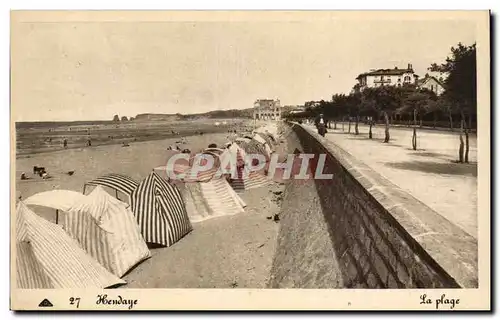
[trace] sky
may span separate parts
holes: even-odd
[[[298,105],[310,100],[329,100],[334,93],[348,93],[356,82],[357,75],[372,69],[400,67],[405,68],[410,62],[418,75],[423,76],[432,62],[443,62],[450,52],[450,48],[460,42],[470,45],[476,41],[475,23],[467,20],[321,20],[315,21],[245,21],[225,22],[221,21],[113,22],[19,22],[13,26],[11,61],[11,108],[15,109],[16,121],[111,120],[114,114],[130,117],[140,113],[199,113],[214,110],[250,108],[256,99],[279,98],[282,105]]]

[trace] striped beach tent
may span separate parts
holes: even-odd
[[[273,133],[271,132],[266,130],[266,131],[262,133],[269,138],[273,145],[276,145],[278,141],[277,142],[277,137],[278,137],[276,133],[277,133],[277,130],[272,130],[275,132]]]
[[[242,138],[237,138],[235,142],[244,150],[246,154],[257,154],[266,155],[266,151],[263,145],[254,139]]]
[[[65,212],[69,210],[74,204],[81,200],[85,198],[85,195],[75,191],[55,189],[56,190],[52,190],[38,193],[29,197],[29,198],[23,200],[23,203],[27,205],[31,205],[51,208],[55,209],[55,223],[58,224],[59,222],[59,212]]]
[[[267,132],[258,132],[255,134],[261,137],[261,138],[265,140],[267,144],[272,148],[270,149],[274,149],[276,142],[274,138],[270,133],[266,131]]]
[[[183,198],[185,199],[186,207],[190,220],[194,223],[217,217],[233,215],[244,212],[244,208],[246,204],[238,195],[229,184],[227,180],[223,178],[215,178],[206,182],[185,182],[182,187]]]
[[[142,236],[141,232],[132,212],[127,204],[111,196],[102,188],[102,187],[97,186],[91,193],[75,204],[65,214],[64,228],[68,234],[78,241],[84,250],[108,270],[120,278],[135,265],[151,256],[148,248]]]
[[[271,181],[267,176],[263,170],[255,171],[249,171],[245,172],[245,158],[246,154],[244,150],[237,143],[233,143],[227,150],[227,152],[223,156],[227,155],[235,158],[238,165],[237,172],[237,176],[229,178],[229,183],[234,190],[238,193],[242,193],[246,190],[257,188],[269,185]]]
[[[189,169],[193,161],[193,155],[189,154],[183,154],[179,151],[175,150],[168,150],[166,153],[165,162],[164,160],[165,165],[159,166],[152,169],[157,172],[162,174],[161,176],[166,178],[168,181],[171,176],[173,172],[175,175],[183,173]],[[172,157],[182,155],[183,158],[179,158],[175,159]]]
[[[131,198],[131,208],[140,227],[142,235],[147,243],[157,244],[168,247],[174,244],[192,230],[192,226],[190,222],[182,196],[177,187],[171,184],[153,171],[132,191]]]
[[[240,138],[234,143],[245,152],[245,163],[252,160],[253,165],[256,166],[260,164],[258,158],[250,158],[249,155],[259,155],[265,157],[261,160],[264,161],[264,166],[266,167],[270,160],[270,156],[266,151],[263,145],[254,139],[248,140],[250,139]]]
[[[259,133],[264,134],[270,137],[271,137],[271,139],[276,141],[278,137],[279,134],[278,134],[283,125],[281,122],[277,122],[279,123],[273,123],[254,129],[254,133],[258,132]]]
[[[235,192],[229,184],[226,179],[220,178],[213,179],[209,182],[200,184],[202,193],[211,211],[211,215],[212,217],[232,215],[244,212],[245,202]]]
[[[67,211],[76,203],[81,200],[85,199],[85,195],[75,191],[67,190],[56,189],[38,193],[27,198],[23,200],[23,203],[27,205],[33,205],[47,207],[57,209],[55,210]]]
[[[16,286],[21,289],[48,289],[81,288],[108,288],[127,283],[108,271],[82,249],[76,240],[72,239],[61,227],[38,216],[22,202],[18,203],[16,214]]]
[[[182,194],[184,201],[186,205],[186,210],[188,214],[189,218],[192,223],[200,222],[211,217],[212,211],[202,192],[201,183],[183,183],[179,184],[179,188]]]
[[[204,150],[200,153],[191,158],[190,163],[190,167],[184,172],[185,176],[182,180],[186,182],[204,182],[212,180],[218,174],[221,163],[220,155],[218,151],[210,150],[208,151]],[[204,170],[196,171],[194,165],[199,161],[200,166],[208,165],[209,161],[213,161],[213,165],[211,167]]]
[[[262,135],[263,134],[257,133],[253,136],[253,140],[257,141],[258,143],[262,145],[262,147],[265,151],[265,154],[267,157],[271,157],[270,156],[273,151],[272,145],[268,142],[267,138]]]
[[[226,175],[222,175],[219,170],[222,162],[228,151],[223,148],[218,150],[204,150],[204,153],[210,155],[214,158],[214,169],[210,171],[210,175],[202,173],[195,177],[191,176],[191,179],[184,179],[184,185],[182,188],[187,210],[191,221],[197,222],[220,216],[232,215],[244,212],[245,203],[233,189],[229,184]]]
[[[204,153],[208,153],[216,155],[221,155],[224,151],[226,149],[220,148],[207,148],[203,150]]]
[[[83,194],[85,194],[86,188],[88,186],[101,186],[110,188],[114,190],[116,194],[116,198],[118,198],[118,192],[123,193],[127,198],[130,202],[130,196],[133,190],[137,188],[138,184],[136,181],[129,177],[121,174],[111,173],[97,178],[84,184]]]

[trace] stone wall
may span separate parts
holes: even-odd
[[[290,147],[306,153],[328,154],[323,173],[333,173],[333,180],[289,181],[284,194],[277,251],[273,263],[269,285],[273,288],[456,288],[460,287],[478,288],[477,267],[477,241],[452,223],[329,141],[307,128],[291,123],[293,133],[288,136]]]

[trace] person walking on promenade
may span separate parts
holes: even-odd
[[[326,132],[326,121],[323,114],[321,114],[316,118],[315,123],[315,125],[318,131],[318,135],[319,134],[324,137]]]

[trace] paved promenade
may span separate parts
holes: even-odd
[[[390,128],[391,140],[389,144],[382,143],[384,136],[384,126],[373,127],[373,140],[368,139],[368,126],[359,125],[360,135],[354,135],[354,124],[351,128],[351,134],[347,134],[347,123],[342,132],[342,126],[338,124],[337,130],[329,129],[326,137],[388,179],[457,225],[472,236],[477,238],[477,141],[475,135],[470,137],[470,145],[469,164],[461,164],[453,163],[458,157],[458,149],[459,141],[458,134],[444,131],[418,130],[418,151],[411,150],[412,132],[410,128]]]

